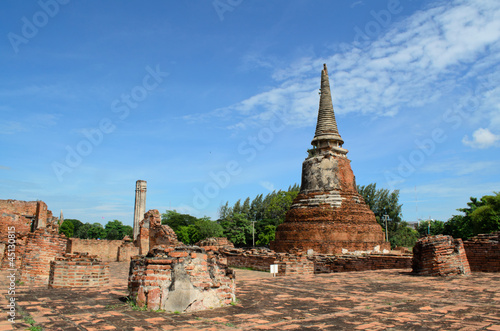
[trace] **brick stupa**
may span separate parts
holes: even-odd
[[[327,68],[325,63],[321,76],[321,91],[317,124],[314,138],[311,143],[313,148],[308,151],[309,155],[303,163],[301,188],[290,209],[287,213],[284,223],[278,226],[275,241],[271,243],[271,248],[278,252],[306,251],[310,249],[317,253],[330,254],[339,254],[344,249],[351,251],[368,251],[389,248],[389,244],[384,242],[384,234],[374,215],[357,191],[354,175],[350,165],[350,161],[346,155],[348,151],[342,147],[344,142],[339,134],[333,108]]]

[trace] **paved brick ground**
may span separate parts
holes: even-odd
[[[434,277],[418,277],[410,275],[408,270],[391,270],[326,274],[307,277],[293,277],[273,278],[267,273],[242,270],[237,270],[237,292],[239,303],[235,306],[188,314],[171,314],[137,310],[122,301],[127,292],[128,263],[111,263],[112,282],[111,287],[93,290],[71,290],[18,287],[19,312],[29,313],[37,325],[46,330],[194,330],[379,330],[500,330],[500,273],[475,273],[467,277],[438,278]],[[25,330],[29,325],[23,323],[20,317],[14,325],[7,321],[6,280],[2,275],[2,294],[0,304],[3,309],[0,330]]]

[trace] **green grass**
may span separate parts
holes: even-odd
[[[131,310],[138,311],[147,311],[147,305],[145,305],[142,307],[137,306],[136,302],[130,299],[125,302],[133,309]]]

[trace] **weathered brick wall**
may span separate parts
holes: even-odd
[[[312,260],[309,260],[307,256],[303,255],[294,255],[283,253],[278,253],[276,259],[273,264],[278,264],[278,276],[301,275],[314,275],[314,264]]]
[[[135,245],[131,242],[123,242],[123,243],[118,249],[117,261],[119,262],[126,261],[130,261],[131,257],[134,256],[139,255],[139,247],[133,246]]]
[[[318,255],[314,257],[314,265],[315,273],[326,273],[341,272],[360,271],[386,269],[406,269],[411,267],[412,255],[364,255],[360,256],[348,255],[340,255],[336,256],[328,255]]]
[[[471,271],[476,272],[500,272],[500,231],[489,234],[481,234],[466,241],[464,241],[464,246]]]
[[[67,253],[60,257],[56,257],[55,260],[50,262],[50,270],[48,286],[50,288],[68,288],[83,287],[100,288],[109,285],[109,267],[108,263],[102,262],[96,255],[89,255],[86,253],[75,253],[73,254]]]
[[[11,213],[15,214],[24,215],[30,215],[35,216],[37,209],[37,201],[28,201],[14,200],[10,199],[8,200],[0,200],[0,209],[4,209]]]
[[[413,249],[413,255],[412,264],[413,272],[420,275],[435,276],[462,275],[470,274],[470,269],[463,243],[461,239],[454,239],[450,236],[442,235],[424,237],[418,240]]]
[[[270,271],[270,264],[279,264],[279,275],[323,273],[387,269],[404,269],[411,268],[412,255],[389,254],[349,255],[323,255],[317,254],[310,256],[305,255],[299,251],[295,254],[279,253],[266,249],[253,249],[249,250],[241,249],[222,249],[220,250],[227,259],[229,267],[251,268],[255,270],[266,271]]]
[[[129,279],[129,286],[130,296],[140,308],[145,306],[152,310],[162,309],[169,312],[176,311],[196,311],[230,304],[235,298],[235,283],[233,271],[227,267],[227,261],[215,251],[207,252],[202,248],[194,246],[181,246],[175,247],[157,246],[151,249],[147,256],[137,256],[133,257],[130,264]]]
[[[6,246],[9,245],[13,245],[11,250],[6,249],[0,254],[1,262],[1,268],[7,268],[11,267],[9,264],[9,258],[8,254],[14,252],[14,267],[19,268],[20,267],[25,248],[25,243],[26,237],[30,232],[31,219],[26,218],[19,214],[13,214],[11,210],[4,209],[0,209],[0,243]],[[9,238],[9,234],[13,234],[15,238]]]
[[[36,285],[47,285],[50,272],[50,262],[54,260],[57,256],[61,256],[65,253],[67,244],[67,239],[63,234],[58,234],[55,230],[43,228],[39,228],[34,232],[28,234],[26,241],[25,250],[21,265],[21,280],[29,284]]]
[[[89,239],[69,238],[68,244],[67,253],[86,252],[92,255],[96,255],[105,262],[116,262],[117,260],[119,247],[123,244],[123,240],[105,240]]]
[[[139,254],[141,255],[145,255],[148,253],[149,249],[149,221],[146,226],[145,220],[146,221],[147,220],[145,219],[140,222],[139,229],[139,233],[135,241],[135,247],[136,245],[139,249]]]
[[[234,244],[224,237],[210,237],[212,238],[207,238],[196,243],[195,242],[195,246],[198,246],[206,249],[207,250],[217,250],[223,248],[234,248]]]
[[[150,210],[144,215],[145,219],[149,219],[149,250],[159,245],[172,246],[176,246],[180,244],[175,233],[172,228],[167,225],[161,225],[161,218],[160,214],[158,210]]]
[[[32,228],[44,227],[47,225],[51,228],[58,229],[58,225],[47,206],[43,201],[0,200],[0,244],[8,244],[10,238],[8,236],[13,231],[15,235],[15,259],[14,264],[18,269],[21,265],[22,257],[25,251],[25,241]],[[1,268],[6,268],[11,266],[7,254],[10,253],[7,249],[0,255],[1,263]]]
[[[10,200],[0,200],[0,210],[12,214],[16,214],[30,220],[31,225],[31,218],[35,219],[36,228],[43,227],[47,226],[47,222],[51,222],[53,217],[52,212],[48,209],[46,204],[42,201],[26,201],[14,200],[8,199]]]
[[[276,259],[277,255],[274,251],[269,250],[265,249],[253,249],[249,250],[241,249],[220,249],[221,253],[226,257],[228,265],[232,267],[243,268],[252,268],[253,270],[266,271],[270,271],[270,265],[274,263]]]

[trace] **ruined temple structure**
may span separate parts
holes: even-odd
[[[321,90],[318,117],[315,135],[311,143],[313,148],[308,151],[309,155],[303,163],[301,189],[287,214],[284,223],[277,228],[275,241],[271,243],[271,249],[280,252],[306,251],[310,249],[317,253],[330,254],[337,254],[347,251],[369,251],[389,248],[389,244],[384,242],[384,234],[374,215],[357,191],[354,175],[350,165],[350,161],[346,155],[348,151],[342,147],[344,142],[339,134],[333,108],[327,68],[325,64],[321,74]]]
[[[133,257],[130,264],[128,285],[130,298],[140,307],[146,307],[151,310],[161,309],[170,312],[191,312],[228,305],[235,300],[235,276],[233,270],[227,267],[227,260],[216,251],[206,251],[202,248],[195,246],[181,246],[175,247],[163,245],[157,245],[145,256],[138,255]]]
[[[459,238],[455,239],[447,235],[438,235],[434,236],[429,236],[419,239],[413,248],[412,270],[414,274],[425,276],[439,276],[462,275],[468,275],[471,271],[464,246],[463,241]]]

